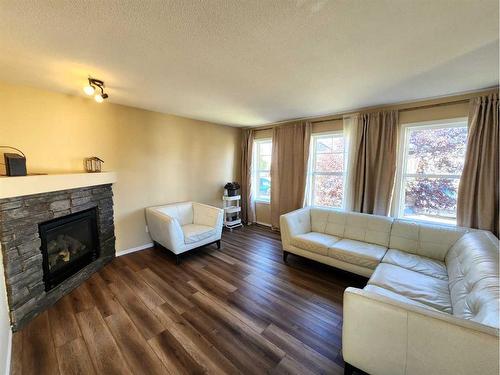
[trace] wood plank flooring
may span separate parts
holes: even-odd
[[[288,256],[288,264],[283,264],[279,234],[262,227],[252,226],[223,234],[221,251],[213,245],[185,255],[180,266],[176,266],[174,257],[164,249],[153,248],[117,258],[13,336],[12,374],[107,374],[342,374],[344,365],[341,352],[342,294],[347,286],[365,286],[365,279],[292,255]]]

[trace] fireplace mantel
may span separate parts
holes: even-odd
[[[116,182],[116,172],[101,172],[99,173],[79,173],[59,174],[33,175],[14,177],[0,177],[0,199],[43,193],[59,191],[84,187],[94,186],[106,184],[111,184]]]

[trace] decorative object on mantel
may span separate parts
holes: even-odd
[[[26,162],[26,158],[24,153],[20,150],[14,147],[8,146],[0,146],[0,148],[15,150],[21,154],[15,153],[4,153],[5,167],[7,177],[8,176],[27,176]]]
[[[88,85],[83,88],[84,93],[89,96],[95,95],[94,94],[96,90],[97,89],[95,88],[100,89],[100,93],[97,93],[94,97],[95,101],[99,103],[101,103],[106,99],[109,97],[107,93],[104,93],[104,88],[105,86],[104,81],[97,79],[89,77],[88,80]]]
[[[85,164],[85,170],[90,173],[92,173],[101,172],[103,160],[99,158],[94,156],[95,157],[84,158]]]

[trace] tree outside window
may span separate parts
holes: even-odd
[[[344,204],[345,166],[346,157],[342,132],[313,135],[312,140],[312,158],[309,170],[310,181],[309,188],[309,200],[312,205],[338,208],[342,208]]]
[[[404,139],[401,158],[400,185],[398,215],[399,217],[455,224],[458,186],[463,168],[467,138],[467,124],[463,121],[431,124],[404,127]]]

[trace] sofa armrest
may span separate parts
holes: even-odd
[[[499,370],[499,333],[498,329],[455,317],[449,314],[437,312],[391,299],[377,294],[354,288],[347,288],[344,294],[343,353],[345,361],[373,375],[382,374],[386,375],[395,374],[415,375],[419,374],[462,375],[475,373],[485,375],[497,375]]]
[[[152,239],[173,252],[178,253],[184,246],[184,235],[181,227],[177,219],[164,213],[159,212],[153,208],[146,208],[146,220],[148,227],[149,233]]]
[[[193,224],[205,225],[216,228],[222,228],[223,220],[223,209],[199,203],[193,202]]]
[[[284,248],[289,245],[292,237],[301,234],[305,234],[311,231],[310,207],[305,207],[280,216],[280,230],[282,242]]]

